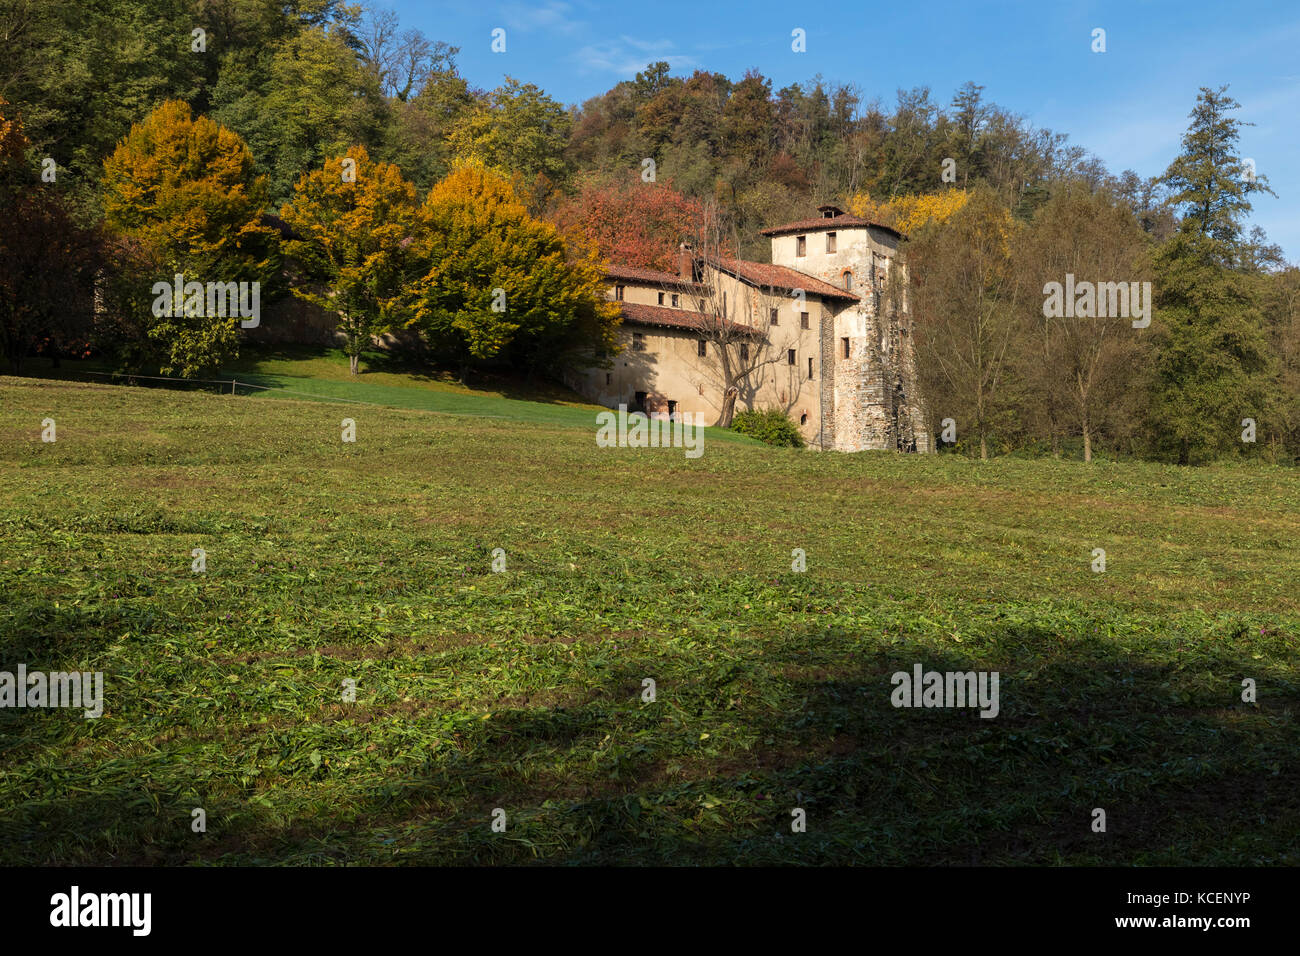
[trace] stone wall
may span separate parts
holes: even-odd
[[[833,224],[829,219],[825,226],[803,232],[805,255],[797,255],[797,233],[772,238],[772,261],[858,294],[860,302],[841,306],[825,324],[833,341],[822,344],[822,363],[831,395],[822,411],[829,448],[844,451],[879,450],[932,450],[919,403],[910,315],[904,310],[896,315],[883,308],[884,291],[898,252],[899,240],[892,232],[874,227]],[[835,251],[827,250],[827,233],[835,232]],[[849,343],[849,355],[844,355],[844,339]]]

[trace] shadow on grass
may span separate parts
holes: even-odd
[[[367,349],[362,353],[359,376],[336,380],[366,384],[368,373],[391,374],[406,378],[415,383],[440,384],[467,389],[471,393],[491,394],[510,399],[545,404],[587,403],[586,399],[559,383],[539,377],[529,378],[505,366],[467,369],[461,379],[462,370],[437,363],[427,349],[417,344],[397,342],[387,349]],[[230,372],[253,384],[266,384],[267,380],[249,376],[295,376],[293,370],[267,371],[259,367],[268,362],[307,362],[317,360],[328,360],[345,370],[349,361],[337,347],[304,345],[257,345],[244,346],[238,360],[229,365]]]
[[[1300,702],[1294,669],[1255,662],[1239,648],[1205,644],[1187,661],[1129,651],[1112,638],[1070,638],[1023,628],[992,634],[980,647],[936,650],[930,643],[882,643],[812,668],[800,663],[810,634],[779,644],[749,669],[653,661],[604,671],[599,681],[538,705],[507,701],[483,718],[429,728],[434,747],[421,767],[346,787],[342,800],[314,799],[292,811],[280,795],[291,781],[203,802],[199,780],[187,789],[175,781],[186,743],[138,757],[141,779],[110,792],[74,793],[13,806],[3,825],[3,862],[59,863],[59,848],[72,838],[88,860],[117,863],[396,862],[458,864],[569,864],[1242,865],[1294,863],[1300,840],[1300,772],[1293,760],[1300,738],[1293,715]],[[890,675],[919,663],[928,671],[999,670],[1000,715],[986,720],[973,709],[894,708]],[[292,772],[302,787],[345,780],[319,768]],[[1243,704],[1239,694],[1243,668],[1259,682],[1260,704]],[[208,809],[210,833],[191,834],[187,815],[195,805]],[[641,702],[641,682],[649,667],[660,675],[657,702]],[[360,749],[370,714],[353,711],[334,720],[356,721]],[[0,724],[7,757],[15,753],[12,717]],[[806,811],[807,832],[791,832],[792,811]],[[1106,832],[1092,832],[1094,807],[1106,810]],[[413,710],[397,714],[415,724],[440,717]],[[490,827],[497,807],[507,814],[504,834]],[[231,745],[230,764],[258,761]],[[292,748],[291,725],[272,738]],[[257,806],[257,793],[265,793],[277,809]]]

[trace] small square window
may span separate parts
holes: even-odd
[[[836,252],[836,232],[828,232],[826,235],[826,253],[832,253]]]
[[[633,351],[645,351],[646,347],[645,338],[643,333],[633,333],[632,340],[632,347]]]
[[[772,326],[778,326],[778,308],[770,308],[769,312],[770,324]]]
[[[747,344],[741,344],[739,350],[740,360],[742,364],[748,362],[749,358],[749,348]]]
[[[657,301],[658,305],[662,306],[664,304],[665,296],[664,292],[659,292],[657,297]]]
[[[792,366],[796,365],[796,351],[792,349],[788,351],[788,364]]]
[[[848,337],[842,338],[843,357],[846,359],[850,358],[850,341]]]
[[[616,285],[615,294],[616,292],[616,300],[620,301],[624,301],[624,291],[625,287],[622,285]]]
[[[679,307],[679,298],[678,294],[671,294],[671,307],[675,308]]]
[[[800,312],[801,328],[804,329],[809,329],[810,327],[809,313],[805,312]]]
[[[806,236],[798,236],[796,239],[796,248],[795,255],[798,257],[806,256]]]
[[[808,360],[808,378],[814,378],[814,373],[813,358],[809,356]]]
[[[697,343],[697,355],[704,358],[707,354],[707,343],[705,339],[700,339]]]

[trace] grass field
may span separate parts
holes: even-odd
[[[151,863],[1294,864],[1300,861],[1300,476],[1265,466],[1186,469],[1153,465],[796,452],[708,438],[698,460],[675,449],[598,449],[589,423],[429,414],[424,411],[0,378],[0,670],[103,670],[106,708],[99,720],[68,711],[0,710],[0,863]],[[998,670],[1001,713],[892,707],[890,675],[919,663],[932,670]],[[343,414],[357,420],[356,444],[339,440]],[[207,573],[191,573],[192,548],[207,550]],[[791,833],[791,809],[806,810],[807,832]],[[1242,703],[1242,679],[1257,681],[1258,703]],[[44,417],[57,420],[57,442],[39,440]],[[1092,573],[1092,548],[1106,549],[1107,572]],[[1107,811],[1107,832],[1091,832],[1093,808]],[[807,551],[807,572],[791,572],[794,548]],[[206,810],[207,833],[191,831],[193,809]],[[505,550],[507,570],[491,572],[492,549]],[[491,829],[493,809],[506,811],[506,832]],[[656,681],[656,701],[643,702],[643,679]]]
[[[596,413],[606,410],[563,386],[539,380],[530,382],[498,375],[475,374],[471,385],[462,384],[449,372],[428,372],[411,360],[377,349],[364,353],[359,376],[351,376],[347,357],[339,349],[308,346],[244,346],[238,359],[214,374],[216,378],[196,381],[139,379],[137,384],[150,387],[195,390],[251,397],[381,406],[463,416],[592,429]],[[44,378],[121,384],[129,381],[101,360],[64,360],[56,370],[47,359],[29,358],[25,374]],[[710,440],[756,445],[758,441],[724,429],[709,429]]]

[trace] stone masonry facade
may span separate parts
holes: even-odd
[[[839,451],[890,450],[925,453],[933,450],[917,384],[915,351],[904,282],[900,308],[888,308],[886,292],[891,269],[904,267],[896,259],[902,235],[888,227],[847,214],[834,206],[821,206],[818,217],[761,230],[771,241],[771,263],[702,258],[682,245],[677,275],[611,265],[609,296],[623,303],[622,352],[604,366],[569,371],[566,381],[593,400],[612,407],[624,403],[656,416],[692,412],[713,420],[723,405],[724,384],[716,352],[724,347],[748,358],[746,373],[734,382],[739,391],[736,409],[777,407],[797,422],[810,447]],[[720,323],[741,331],[719,334]]]

